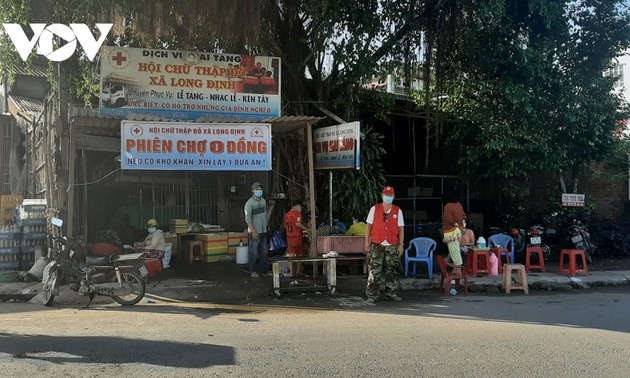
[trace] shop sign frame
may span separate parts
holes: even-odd
[[[360,169],[360,122],[352,122],[328,127],[318,128],[313,130],[313,151],[315,156],[314,165],[314,169]]]
[[[127,118],[131,114],[187,121],[200,121],[207,120],[230,122],[254,122],[281,115],[281,59],[277,57],[136,48],[104,46],[101,51],[99,112],[104,115],[119,118]]]
[[[272,169],[272,147],[271,124],[265,123],[206,123],[134,121],[125,120],[121,122],[121,170],[150,170],[239,171],[268,171]]]

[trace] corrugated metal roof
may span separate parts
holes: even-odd
[[[9,106],[9,110],[14,116],[21,115],[28,118],[32,120],[33,119],[40,114],[43,109],[43,101],[40,99],[31,98],[13,95],[9,95],[8,98]]]
[[[75,118],[75,129],[82,134],[120,137],[120,119],[100,114],[97,109],[86,108],[79,106],[74,106],[71,111],[71,115]],[[263,123],[272,123],[273,134],[283,134],[295,131],[304,127],[308,124],[314,124],[326,117],[302,116],[280,116],[278,117],[269,117],[258,122]],[[185,122],[161,117],[150,116],[139,114],[131,114],[125,119],[143,121],[154,121]],[[196,122],[211,123],[226,123],[225,119],[212,119],[207,117],[196,120]],[[232,123],[244,123],[242,122],[229,122]]]
[[[33,65],[29,68],[25,65],[15,65],[12,69],[16,75],[32,76],[41,77],[47,77],[47,68],[45,67]]]

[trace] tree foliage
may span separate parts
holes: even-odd
[[[340,112],[352,113],[352,107],[357,101],[358,84],[371,76],[379,73],[379,67],[388,60],[400,58],[418,43],[411,43],[421,28],[424,1],[414,0],[385,1],[381,0],[306,0],[302,1],[284,0],[244,0],[232,1],[210,0],[191,0],[187,1],[159,0],[148,2],[125,0],[94,1],[58,0],[45,0],[34,2],[23,0],[7,0],[0,4],[0,21],[26,24],[34,22],[57,23],[77,22],[91,24],[98,22],[114,22],[114,27],[106,44],[121,46],[176,49],[228,53],[278,56],[282,58],[284,102],[292,113],[305,113],[304,101],[325,100]],[[91,92],[93,102],[98,94],[86,84],[94,79],[94,64],[89,65],[93,72],[76,64],[72,70],[83,77],[76,80],[78,99],[87,100]],[[0,47],[1,64],[5,66],[19,63],[5,36]]]
[[[443,22],[451,26],[449,31],[436,36],[434,54],[439,57],[435,64],[439,83],[434,87],[438,95],[447,96],[443,103],[450,146],[458,151],[462,170],[467,169],[472,179],[514,178],[535,171],[570,173],[571,180],[577,178],[585,165],[606,155],[615,142],[613,135],[618,120],[624,117],[622,100],[612,91],[615,77],[606,77],[602,74],[630,44],[630,17],[620,1],[597,1],[491,0],[479,2],[466,1],[450,2]]]
[[[604,157],[614,143],[613,132],[622,107],[620,99],[610,91],[615,78],[601,76],[620,53],[630,45],[630,18],[621,0],[318,0],[243,0],[233,1],[205,0],[140,2],[129,0],[44,0],[35,2],[24,0],[5,0],[0,3],[0,21],[27,24],[33,22],[83,23],[114,22],[114,28],[106,44],[114,45],[278,56],[282,58],[282,88],[284,111],[288,114],[308,114],[314,111],[309,103],[323,101],[346,120],[356,119],[360,85],[374,75],[382,75],[394,66],[404,66],[405,76],[411,76],[415,50],[421,43],[421,32],[425,33],[429,52],[423,70],[431,83],[423,97],[434,133],[448,136],[447,145],[459,158],[461,170],[478,179],[521,176],[533,170],[569,173],[576,178],[586,163]],[[75,54],[74,61],[65,62],[73,98],[88,104],[94,103],[98,94],[97,66]],[[4,68],[21,63],[3,34],[0,41],[0,65]]]

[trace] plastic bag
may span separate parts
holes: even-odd
[[[270,244],[270,256],[281,255],[286,251],[287,245],[284,237],[282,233],[278,230],[273,232]]]

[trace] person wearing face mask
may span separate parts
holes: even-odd
[[[379,296],[381,278],[384,274],[386,292],[383,296],[389,300],[398,301],[403,300],[398,295],[397,273],[400,269],[400,258],[404,251],[403,247],[404,239],[404,221],[402,211],[399,207],[393,204],[395,193],[393,187],[387,185],[382,192],[382,203],[372,206],[367,217],[364,248],[367,253],[369,270],[366,293],[368,303],[375,303]]]
[[[134,243],[134,247],[152,251],[158,251],[162,253],[165,251],[165,239],[163,231],[159,229],[158,222],[154,219],[149,219],[147,222],[147,229],[148,235],[144,241]]]
[[[264,274],[268,271],[267,252],[267,223],[266,200],[262,198],[263,192],[263,185],[259,182],[254,182],[251,187],[253,195],[246,203],[244,207],[245,221],[248,227],[248,242],[249,272],[252,278],[259,278],[260,274]]]

